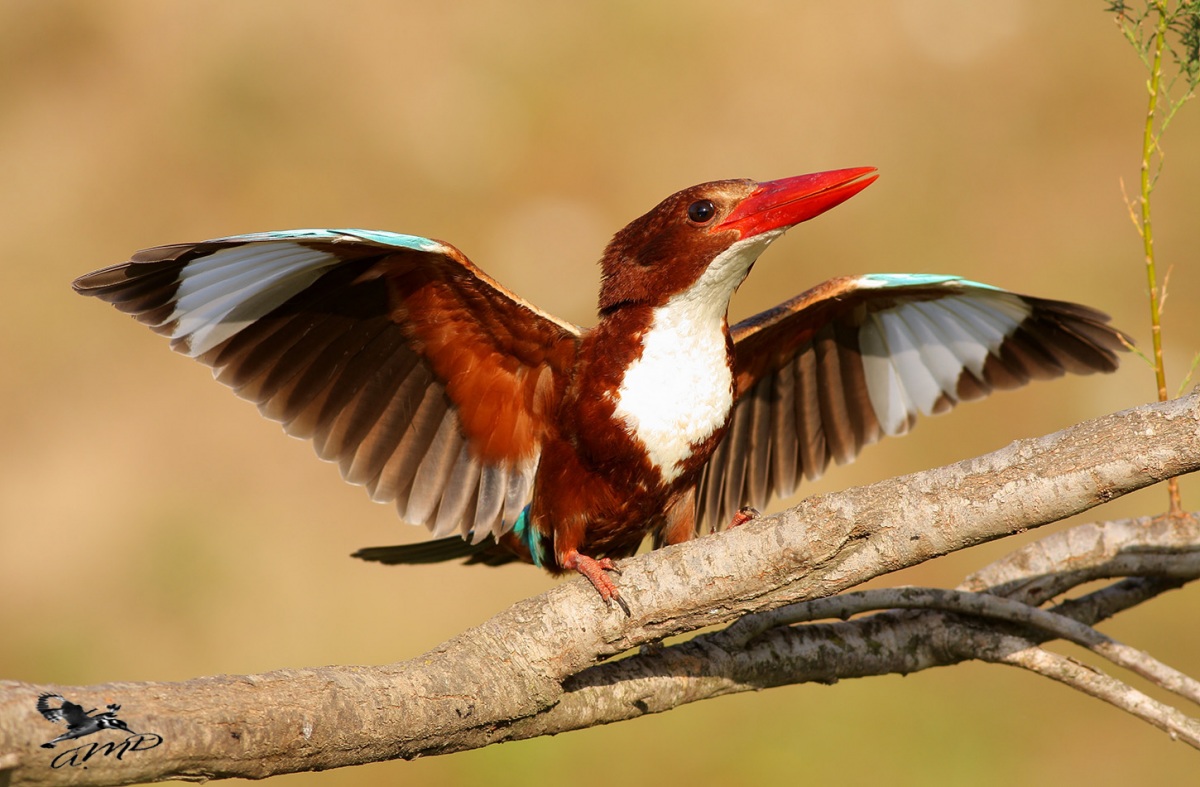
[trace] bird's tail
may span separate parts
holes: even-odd
[[[521,560],[511,550],[497,543],[490,535],[475,545],[457,535],[444,538],[412,544],[361,548],[351,555],[357,558],[389,565],[408,564],[426,564],[463,559],[464,564],[478,564],[497,566]]]

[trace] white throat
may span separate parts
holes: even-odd
[[[729,301],[759,255],[783,231],[775,231],[737,242],[716,258],[695,283],[654,310],[650,325],[642,337],[643,353],[626,369],[616,394],[615,416],[623,420],[630,433],[640,441],[665,484],[677,478],[696,447],[724,425],[733,406],[733,379],[728,360],[724,327]]]

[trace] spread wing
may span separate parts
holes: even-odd
[[[37,710],[49,721],[53,723],[67,723],[66,706],[73,704],[68,702],[61,695],[45,693],[40,695],[36,703]],[[57,707],[52,706],[51,701],[57,701],[61,704]]]
[[[212,365],[215,377],[295,436],[312,440],[319,457],[338,463],[346,480],[365,486],[376,501],[393,502],[403,520],[428,526],[439,537],[457,531],[476,542],[505,532],[528,501],[546,427],[543,414],[554,410],[576,353],[580,329],[536,309],[492,280],[452,246],[434,240],[386,232],[320,229],[262,233],[142,250],[128,262],[85,275],[73,284],[78,292],[105,300],[170,338],[173,349]]]
[[[1015,388],[1027,382],[1071,373],[1112,372],[1129,339],[1107,324],[1108,316],[1083,305],[1023,296],[955,277],[914,274],[875,275],[834,279],[734,326],[736,403],[729,432],[718,447],[698,484],[696,527],[722,528],[743,505],[763,507],[772,495],[792,495],[802,476],[811,480],[821,476],[831,459],[844,464],[882,436],[905,434],[918,416],[944,412],[959,402],[983,397],[995,389]]]
[[[38,711],[49,721],[55,723],[64,723],[70,728],[76,728],[88,721],[92,717],[88,715],[93,711],[84,711],[82,706],[65,699],[62,695],[46,693],[40,695],[36,704]],[[53,700],[61,703],[59,707],[54,707],[50,704]]]

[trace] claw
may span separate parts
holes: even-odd
[[[762,516],[756,508],[749,506],[745,506],[737,511],[734,515],[727,529],[734,529]]]
[[[620,594],[614,582],[605,572],[609,571],[620,574],[620,570],[612,560],[608,558],[595,559],[575,552],[568,555],[563,564],[565,568],[576,570],[590,581],[606,604],[616,604],[623,610],[627,617],[631,615],[630,608]]]

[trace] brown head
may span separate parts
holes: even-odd
[[[631,222],[614,236],[601,259],[602,275],[599,309],[602,315],[626,305],[660,306],[673,296],[690,288],[714,265],[729,269],[709,273],[729,286],[716,287],[728,297],[745,276],[753,262],[767,245],[790,227],[814,217],[852,197],[875,180],[874,168],[858,168],[811,174],[762,183],[744,179],[716,181],[687,188],[668,197],[649,212]]]

